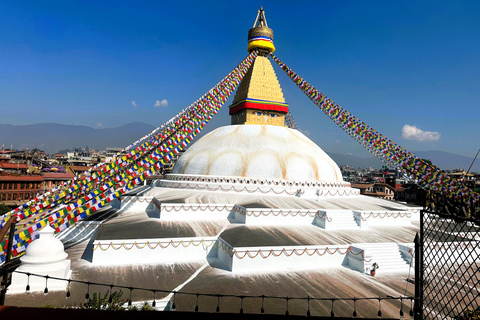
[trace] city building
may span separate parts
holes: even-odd
[[[360,190],[360,194],[388,200],[395,200],[395,188],[390,185],[386,183],[352,183],[352,188],[356,188]]]
[[[42,191],[42,187],[44,180],[42,176],[38,175],[21,175],[17,176],[13,175],[0,175],[0,202],[1,202],[8,206],[15,207],[20,205],[35,197]]]
[[[48,173],[43,173],[43,182],[42,189],[46,190],[47,191],[64,184],[65,182],[69,181],[74,178],[74,174],[70,172],[46,172]]]

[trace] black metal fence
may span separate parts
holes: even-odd
[[[169,294],[169,303],[163,306],[165,311],[195,312],[241,314],[251,315],[258,314],[283,315],[279,310],[284,310],[284,315],[290,315],[291,309],[294,316],[332,317],[344,319],[352,318],[372,319],[373,314],[379,318],[383,317],[382,305],[391,304],[398,308],[398,317],[414,317],[414,297],[410,296],[358,297],[303,297],[259,295],[214,294],[194,292],[143,288],[68,279],[10,270],[27,276],[28,280],[25,289],[25,294],[30,294],[30,279],[35,278],[41,278],[46,282],[43,293],[45,297],[49,294],[49,281],[64,281],[66,286],[65,292],[61,291],[54,292],[57,298],[64,294],[64,299],[73,299],[78,302],[75,308],[80,308],[103,310],[140,310],[147,305],[151,311],[156,309],[159,298]],[[121,298],[124,293],[125,300],[119,300],[115,301],[114,296]],[[55,301],[62,303],[56,307],[66,307],[59,298]],[[393,319],[387,315],[385,319]],[[97,302],[92,304],[92,298]],[[78,304],[82,300],[86,303]],[[84,295],[84,299],[78,297]],[[357,312],[357,308],[363,310]],[[368,309],[368,315],[364,314]],[[318,306],[323,304],[324,308]]]
[[[421,266],[417,266],[418,275],[422,280],[417,282],[420,295],[419,300],[423,309],[423,319],[480,319],[480,222],[478,203],[464,203],[436,195],[427,200],[427,210],[422,211],[420,224]]]

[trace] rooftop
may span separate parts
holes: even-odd
[[[28,165],[25,163],[16,163],[0,162],[0,168],[5,169],[28,169]]]
[[[44,181],[43,177],[39,175],[24,175],[16,176],[12,175],[8,175],[6,176],[0,176],[0,181]]]
[[[62,180],[66,179],[70,179],[74,178],[74,174],[73,174],[69,172],[63,173],[47,172],[43,174],[44,179],[52,180],[57,179],[62,179]]]

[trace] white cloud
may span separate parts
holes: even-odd
[[[437,141],[439,140],[441,135],[439,132],[433,131],[424,131],[419,128],[415,126],[411,126],[407,124],[405,124],[402,129],[402,137],[405,139],[410,140],[414,140],[422,142],[429,141]]]
[[[131,101],[131,103],[133,107],[137,107],[137,105],[135,101],[133,101],[135,100]]]
[[[304,135],[309,136],[310,135],[310,131],[306,130],[300,130]]]
[[[99,127],[103,126],[103,123],[97,123],[96,126]]]
[[[165,98],[164,100],[156,100],[155,105],[154,103],[154,107],[166,107],[168,106],[168,102]]]

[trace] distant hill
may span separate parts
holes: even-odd
[[[473,161],[474,157],[468,157],[464,156],[436,150],[432,150],[430,151],[419,151],[413,152],[417,157],[431,160],[433,164],[441,169],[447,170],[460,169],[467,171]],[[480,172],[480,156],[475,161],[470,170],[470,172]],[[477,150],[473,150],[474,155]]]
[[[86,126],[57,124],[59,123],[44,123],[29,125],[16,125],[0,124],[0,145],[3,144],[8,149],[12,144],[15,149],[38,148],[50,154],[58,153],[60,150],[87,147],[104,151],[108,147],[118,147],[123,148],[152,131],[155,127],[145,123],[133,122],[114,128],[93,128]],[[474,158],[441,151],[431,150],[433,151],[413,151],[412,153],[418,157],[431,160],[433,164],[441,169],[450,170],[460,168],[467,171]],[[365,158],[348,154],[328,153],[333,160],[339,165],[349,165],[355,168],[363,168],[369,166],[375,168],[381,168],[383,162],[374,156]],[[480,172],[480,159],[477,159],[472,167],[470,172]],[[203,131],[197,138],[204,135]]]
[[[430,151],[412,151],[413,154],[419,158],[431,160],[434,165],[443,170],[447,170],[462,169],[467,171],[471,164],[474,158],[436,150],[432,150]],[[344,154],[329,153],[330,157],[339,165],[348,165],[355,168],[363,168],[367,166],[375,168],[381,168],[384,163],[374,156],[366,158],[362,158],[357,156]],[[469,172],[480,172],[480,157],[477,158]]]
[[[382,161],[375,157],[362,158],[358,156],[346,154],[332,153],[327,152],[330,157],[339,165],[348,165],[354,168],[360,168],[371,167],[379,169],[385,164]]]
[[[133,122],[114,128],[92,128],[87,126],[73,125],[68,125],[53,123],[44,123],[29,125],[16,125],[0,124],[0,143],[9,148],[12,144],[14,149],[24,149],[28,147],[29,149],[38,148],[49,154],[53,154],[63,149],[67,149],[78,148],[87,146],[94,149],[104,150],[108,147],[118,147],[123,148],[152,131],[155,127],[145,123]]]

